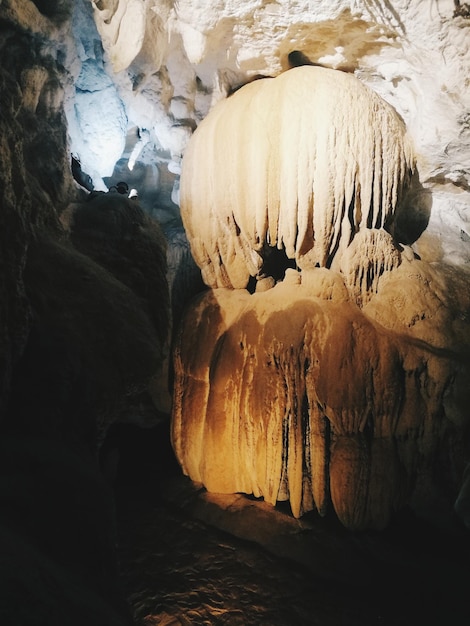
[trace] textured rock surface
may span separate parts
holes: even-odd
[[[142,319],[137,326],[150,332],[144,352],[152,355],[150,361],[143,355],[142,364],[132,375],[135,384],[140,374],[146,381],[163,357],[169,325],[165,240],[158,226],[134,204],[134,217],[123,215],[107,205],[91,224],[83,220],[83,233],[76,233],[77,247],[92,257],[96,256],[97,240],[102,242],[100,254],[111,253],[111,267],[103,263],[121,282],[83,256],[75,252],[60,221],[66,207],[85,199],[83,189],[74,183],[72,172],[70,134],[76,136],[77,124],[83,123],[80,133],[84,142],[91,138],[85,129],[93,127],[86,111],[96,110],[96,106],[82,106],[84,97],[105,105],[108,97],[96,95],[103,92],[116,94],[115,88],[103,65],[103,52],[92,17],[90,3],[11,1],[1,3],[2,107],[2,156],[0,170],[3,193],[1,219],[2,255],[0,323],[2,400],[7,399],[13,368],[19,361],[27,343],[30,330],[38,324],[54,324],[41,318],[42,313],[53,314],[67,325],[64,333],[79,334],[81,321],[78,316],[72,322],[65,297],[59,307],[61,295],[73,287],[77,289],[75,307],[80,304],[80,262],[84,264],[83,274],[96,274],[91,282],[102,283],[103,298],[115,299],[117,318],[121,307],[135,309]],[[102,136],[99,132],[93,145],[114,146],[111,136],[106,129],[108,120],[121,128],[118,148],[108,165],[99,149],[95,156],[104,167],[112,170],[123,149],[127,122],[121,100],[115,95],[116,106],[100,112]],[[54,268],[52,258],[70,268],[69,284],[64,287],[65,278],[58,267]],[[116,261],[124,245],[127,259]],[[127,385],[122,385],[122,397],[130,392]],[[45,283],[42,296],[38,291],[38,284]],[[96,310],[88,313],[101,316],[98,303]],[[87,232],[90,251],[84,244]],[[75,118],[70,117],[71,109],[76,113]],[[96,321],[88,320],[84,323],[91,325]]]
[[[74,183],[66,116],[78,71],[76,47],[71,35],[72,1],[1,1],[0,6],[0,84],[2,104],[0,114],[0,181],[2,188],[0,227],[0,524],[1,572],[0,622],[7,624],[113,624],[123,626],[132,622],[119,584],[112,495],[100,472],[97,453],[103,431],[125,411],[128,418],[143,390],[162,363],[168,327],[156,327],[167,323],[168,291],[166,285],[163,241],[152,241],[158,252],[161,315],[150,314],[143,296],[90,258],[76,251],[59,220],[67,205],[84,200],[84,191]],[[138,267],[138,253],[132,259]]]
[[[428,8],[421,2],[391,7],[386,3],[281,3],[260,6],[240,3],[234,21],[213,14],[197,3],[177,5],[180,20],[188,9],[191,26],[205,37],[185,39],[185,49],[200,75],[213,76],[213,103],[228,93],[230,98],[214,107],[195,133],[184,153],[180,205],[194,255],[209,287],[247,288],[256,295],[219,291],[205,296],[187,316],[176,353],[174,446],[185,473],[214,491],[248,491],[272,501],[288,498],[296,516],[315,505],[321,514],[330,501],[344,525],[353,528],[385,526],[395,509],[411,498],[427,504],[442,496],[451,509],[468,455],[465,378],[468,374],[470,331],[468,324],[468,134],[465,127],[467,96],[459,90],[457,76],[467,76],[468,24],[449,4]],[[353,73],[396,108],[403,120],[416,155],[416,170],[401,122],[380,123],[376,95],[357,117],[356,106],[363,94],[352,77],[315,68],[292,69],[273,80],[258,80],[230,95],[240,75],[254,57],[260,61],[249,75],[275,75],[289,67],[316,62]],[[325,84],[309,99],[294,80],[302,74],[341,77],[330,92]],[[224,24],[228,53],[223,62],[217,57],[215,32]],[[448,59],[445,70],[433,53],[425,58],[419,51],[429,45]],[[441,462],[445,479],[439,486],[432,478]],[[290,286],[277,287],[268,291],[285,274]],[[400,186],[413,179],[406,201]],[[271,24],[269,43],[261,25]],[[307,270],[317,265],[330,271]],[[387,144],[399,148],[392,156]]]
[[[71,149],[78,158],[85,172],[91,176],[95,190],[108,190],[102,178],[111,176],[115,165],[124,151],[127,131],[127,117],[124,105],[111,78],[105,70],[103,51],[99,35],[96,29],[88,0],[78,0],[73,6],[71,29],[68,39],[71,52],[68,66],[73,82],[69,89],[65,108],[69,133],[73,139]]]
[[[138,299],[136,309],[141,307],[145,322],[128,319],[131,332],[142,333],[147,337],[148,347],[152,346],[157,356],[148,376],[138,379],[140,367],[129,362],[129,372],[140,381],[140,391],[135,394],[140,403],[146,398],[149,406],[145,414],[157,409],[166,413],[170,402],[166,377],[163,373],[160,365],[168,355],[170,340],[170,300],[167,281],[166,239],[159,225],[142,210],[137,200],[128,198],[118,193],[97,193],[85,202],[72,204],[62,213],[61,220],[69,233],[73,246],[107,270]],[[130,411],[125,401],[119,411],[121,418],[126,419],[126,414],[131,413],[134,419],[139,420],[139,411]],[[132,394],[129,389],[126,393],[130,399]],[[139,348],[144,348],[145,341]]]
[[[387,525],[394,511],[413,500],[420,505],[441,501],[449,512],[456,495],[468,444],[464,437],[468,428],[466,383],[470,354],[468,321],[461,320],[460,311],[469,309],[468,276],[457,277],[416,260],[404,263],[384,280],[383,286],[362,311],[348,297],[340,276],[322,268],[302,273],[298,284],[289,284],[288,278],[268,291],[251,295],[245,290],[216,289],[207,293],[188,312],[175,353],[176,374],[173,423],[173,443],[184,472],[213,492],[249,492],[268,501],[288,500],[296,516],[314,508],[324,515],[331,505],[344,525],[350,528],[381,528]],[[446,284],[445,292],[422,285]],[[439,299],[439,310],[433,303]]]
[[[405,196],[409,189],[415,166],[412,147],[402,122],[390,106],[354,77],[342,72],[316,67],[303,66],[286,72],[275,79],[258,80],[245,86],[215,107],[197,129],[185,153],[181,182],[181,208],[183,221],[195,259],[201,269],[206,284],[212,287],[247,288],[250,278],[269,274],[267,267],[273,248],[282,251],[298,268],[328,267],[341,262],[341,257],[357,235],[366,229],[400,231],[400,220],[409,222],[416,207],[407,205]],[[384,247],[378,240],[371,242],[368,256],[372,268],[375,249],[378,267],[385,264],[378,258]],[[385,255],[393,265],[393,255],[387,250]],[[369,280],[374,281],[373,273],[369,272]]]
[[[287,498],[296,517],[315,507],[323,515],[331,502],[340,520],[349,528],[385,527],[394,512],[412,499],[432,500],[441,491],[450,503],[455,497],[466,460],[468,442],[458,443],[466,433],[465,384],[469,364],[470,328],[467,322],[469,271],[447,263],[436,266],[417,260],[411,247],[427,225],[426,196],[414,167],[413,150],[401,121],[391,108],[349,74],[314,67],[294,68],[276,78],[255,81],[216,106],[198,128],[185,152],[181,185],[181,212],[191,246],[206,283],[217,291],[204,297],[185,321],[177,351],[173,440],[178,458],[186,474],[212,491],[253,493],[272,503]],[[446,485],[432,485],[437,457],[448,477]],[[269,259],[275,249],[283,252],[274,271]],[[221,287],[248,289],[256,294],[221,292]]]
[[[83,198],[83,191],[73,183],[65,111],[69,105],[71,94],[81,82],[80,71],[76,75],[77,82],[73,83],[78,51],[69,31],[74,17],[71,2],[49,3],[15,2],[2,2],[0,13],[2,24],[2,92],[5,96],[2,105],[2,155],[0,172],[3,188],[1,219],[2,255],[1,290],[1,385],[3,409],[7,406],[12,377],[18,382],[14,368],[21,369],[23,354],[34,338],[34,331],[55,345],[50,363],[60,370],[60,358],[66,359],[70,347],[72,363],[78,350],[80,357],[69,372],[71,386],[75,384],[73,371],[88,380],[99,397],[116,374],[114,393],[104,393],[116,404],[132,395],[131,387],[145,384],[161,363],[168,340],[168,292],[166,278],[165,240],[156,225],[136,207],[134,219],[123,219],[106,206],[100,217],[108,216],[108,252],[119,237],[127,238],[126,263],[120,262],[121,274],[116,272],[118,280],[73,248],[60,222],[60,217],[67,205]],[[115,313],[117,326],[113,330],[122,335],[122,343],[115,347],[116,360],[106,353],[115,339],[94,346],[92,328]],[[125,353],[128,352],[130,366],[139,350],[143,358],[133,371],[124,372]],[[45,385],[43,399],[54,400],[52,377]],[[124,310],[128,310],[136,328],[129,331],[123,324]],[[101,301],[93,295],[94,305],[89,307],[85,293],[89,288],[104,297]],[[100,239],[100,222],[97,217],[91,238]],[[79,345],[82,332],[88,335],[91,346]],[[94,349],[103,352],[93,365],[91,353]],[[57,396],[58,413],[68,413]],[[92,364],[95,376],[90,376],[84,369]],[[101,253],[105,254],[106,242],[102,233]],[[83,317],[78,313],[82,305],[88,313]],[[152,294],[150,284],[154,284],[157,297]],[[143,264],[148,275],[142,279]],[[134,332],[136,343],[128,338]],[[81,282],[82,273],[88,282]],[[108,369],[112,362],[118,367]]]
[[[181,0],[177,3],[153,0],[144,3],[126,0],[93,2],[95,19],[109,60],[109,69],[125,105],[130,126],[148,130],[151,140],[147,150],[153,150],[163,169],[166,161],[174,171],[191,133],[212,106],[233,89],[259,75],[274,76],[305,58],[332,68],[352,72],[393,106],[403,118],[416,150],[421,183],[428,192],[427,211],[432,206],[428,230],[418,244],[420,254],[431,259],[445,258],[451,262],[468,263],[470,140],[468,120],[469,96],[466,88],[469,72],[470,22],[464,11],[457,12],[454,1],[398,0],[392,4],[383,0],[334,0],[260,2],[256,0],[208,3],[203,0]]]
[[[62,107],[64,93],[63,84],[67,79],[65,70],[58,62],[60,48],[52,51],[48,46],[49,37],[60,39],[63,35],[63,26],[55,24],[39,13],[32,3],[4,3],[0,9],[2,36],[0,44],[0,75],[2,99],[2,113],[0,117],[0,182],[2,190],[2,199],[0,215],[0,331],[0,409],[8,389],[12,367],[19,358],[25,346],[29,325],[29,305],[24,292],[23,271],[26,259],[26,253],[32,232],[43,225],[53,226],[57,219],[53,206],[62,207],[74,189],[66,154],[66,122]]]

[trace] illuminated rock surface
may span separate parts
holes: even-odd
[[[408,204],[408,195],[416,199],[421,190],[412,188],[414,158],[404,127],[392,109],[350,75],[321,68],[294,68],[276,78],[255,81],[216,106],[196,131],[184,155],[181,185],[181,212],[193,253],[207,285],[215,289],[193,305],[183,324],[175,352],[175,385],[173,415],[173,443],[184,472],[212,492],[246,492],[273,503],[288,499],[295,517],[315,507],[323,515],[331,504],[347,528],[383,528],[412,495],[418,499],[429,489],[436,456],[445,457],[451,499],[455,497],[466,460],[465,443],[456,451],[468,425],[466,384],[470,355],[469,311],[468,271],[418,260],[410,246],[418,236],[419,206]],[[284,251],[284,261],[274,274],[268,264],[274,249]],[[263,285],[268,279],[279,284],[268,290]]]
[[[250,276],[258,277],[270,272],[263,267],[274,247],[281,251],[300,268],[330,267],[335,261],[341,263],[341,256],[358,232],[368,229],[393,231],[397,208],[405,215],[411,211],[404,198],[414,172],[414,156],[403,123],[391,107],[352,75],[337,71],[307,66],[290,70],[275,79],[258,80],[244,87],[216,106],[198,128],[185,152],[180,191],[182,217],[195,259],[200,267],[206,284],[212,287],[247,288]],[[368,255],[372,265],[374,248],[381,251],[382,245],[373,241]],[[385,256],[393,265],[393,256],[386,251]],[[369,280],[376,279],[370,272]]]
[[[426,236],[419,242],[420,254],[434,259],[443,257],[452,262],[469,263],[468,247],[461,238],[469,235],[468,223],[470,134],[468,128],[469,93],[465,88],[469,75],[469,23],[464,10],[457,13],[453,0],[435,2],[398,0],[392,4],[381,0],[316,0],[308,3],[292,0],[264,3],[254,0],[209,3],[204,0],[180,0],[176,3],[148,0],[144,5],[134,0],[104,0],[94,3],[94,14],[109,62],[107,67],[119,89],[131,128],[147,129],[151,139],[147,149],[152,150],[163,171],[165,160],[173,170],[184,152],[190,134],[214,105],[234,89],[258,76],[277,76],[289,67],[307,61],[352,73],[392,105],[403,118],[416,150],[421,182],[426,188],[432,211]]]
[[[433,490],[454,498],[465,459],[464,433],[467,426],[468,321],[462,322],[455,310],[468,310],[469,302],[465,276],[457,279],[415,260],[394,271],[362,312],[354,303],[330,296],[325,284],[342,281],[329,270],[312,270],[305,285],[280,283],[271,290],[251,295],[245,290],[214,289],[195,303],[186,318],[175,353],[175,383],[173,437],[176,453],[185,473],[214,493],[246,492],[272,502],[288,499],[296,517],[315,507],[323,515],[331,505],[347,528],[386,527],[393,512],[411,500],[434,499]],[[452,298],[442,300],[442,293],[421,286],[445,281]],[[432,483],[438,458],[449,484]],[[432,304],[439,299],[440,310]]]

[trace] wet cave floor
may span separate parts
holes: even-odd
[[[119,467],[114,485],[121,580],[137,626],[308,626],[366,626],[371,625],[404,626],[457,626],[470,624],[470,537],[468,531],[458,525],[443,529],[420,520],[410,511],[403,512],[385,532],[348,532],[334,519],[322,518],[312,513],[299,520],[294,520],[285,504],[274,508],[259,500],[241,495],[224,496],[208,493],[183,476],[172,454],[166,424],[150,429],[129,428],[121,438]]]

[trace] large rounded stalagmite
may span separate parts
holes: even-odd
[[[184,473],[211,491],[252,493],[272,503],[288,499],[295,517],[315,508],[322,515],[332,509],[348,529],[384,528],[398,509],[411,501],[429,501],[431,494],[451,503],[465,464],[468,427],[466,380],[469,374],[470,329],[465,311],[470,310],[468,273],[464,269],[427,263],[415,257],[406,225],[412,223],[407,197],[418,178],[412,149],[402,120],[391,107],[352,75],[317,67],[299,67],[275,78],[253,81],[215,107],[194,133],[184,157],[181,184],[181,212],[193,255],[210,289],[189,307],[175,342],[172,442]]]
[[[360,229],[392,229],[414,169],[413,152],[402,120],[391,106],[352,75],[319,67],[305,66],[292,69],[274,78],[260,79],[246,85],[214,107],[195,132],[184,155],[181,183],[181,212],[196,262],[201,267],[205,283],[212,287],[246,288],[251,276],[260,276],[266,273],[266,260],[273,248],[281,249],[299,267],[330,267],[335,257],[344,251]]]

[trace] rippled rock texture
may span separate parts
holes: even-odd
[[[357,234],[367,229],[392,231],[401,214],[411,213],[404,197],[409,188],[415,167],[412,145],[402,121],[392,107],[350,74],[318,67],[305,66],[292,69],[273,79],[262,79],[245,86],[214,108],[197,129],[185,153],[181,183],[181,213],[195,259],[201,269],[206,284],[212,287],[247,288],[250,277],[258,278],[268,274],[269,255],[283,250],[287,259],[300,268],[329,267],[342,256]],[[367,256],[370,262],[368,281],[374,281],[373,258],[382,254],[385,242],[372,241]],[[375,270],[382,271],[396,262],[396,254],[387,250]]]
[[[202,298],[187,315],[176,351],[173,442],[184,472],[213,492],[243,492],[265,497],[268,502],[289,499],[294,516],[315,508],[323,515],[331,505],[348,528],[385,527],[393,513],[410,500],[410,496],[429,497],[428,490],[443,490],[451,499],[463,469],[465,421],[465,379],[468,374],[468,345],[457,343],[467,338],[454,322],[452,333],[440,333],[438,342],[423,341],[411,326],[390,328],[387,320],[406,300],[419,298],[420,282],[426,278],[416,267],[417,278],[409,277],[410,269],[402,271],[389,297],[385,296],[387,316],[380,324],[352,303],[319,297],[306,285],[289,286],[281,283],[265,293],[251,295],[244,291],[214,290]],[[427,315],[426,310],[408,305],[418,319]]]
[[[445,259],[453,263],[466,264],[470,259],[464,238],[469,234],[468,211],[470,185],[468,112],[470,103],[467,86],[469,75],[469,20],[464,11],[457,11],[454,0],[429,1],[387,0],[280,0],[276,2],[242,0],[208,3],[204,0],[180,0],[176,2],[157,0],[101,0],[91,3],[105,52],[105,69],[113,77],[130,125],[149,140],[145,147],[147,161],[157,161],[162,178],[167,165],[178,181],[179,164],[194,130],[218,102],[238,87],[260,76],[277,77],[288,68],[306,61],[353,74],[393,106],[402,118],[414,143],[418,157],[421,183],[425,185],[432,205],[429,228],[418,245],[420,256],[433,260]],[[71,128],[72,145],[84,147],[80,136]],[[91,150],[82,150],[83,161],[93,161]],[[96,128],[96,121],[90,118],[84,129]],[[94,136],[87,136],[87,146],[94,147]],[[89,39],[85,50],[94,51]]]

